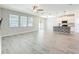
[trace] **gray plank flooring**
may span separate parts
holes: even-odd
[[[79,34],[74,34],[76,33],[70,34],[56,33],[49,31],[45,31],[41,30],[37,32],[25,33],[27,34],[22,34],[11,36],[4,37],[2,38],[2,42],[1,46],[2,44],[1,49],[2,50],[1,53],[4,54],[75,54],[79,53]]]

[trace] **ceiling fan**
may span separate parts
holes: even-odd
[[[33,12],[40,12],[45,11],[38,5],[34,5],[32,8]]]
[[[50,15],[50,13],[46,11],[39,5],[33,5],[32,9],[33,13],[35,13],[41,17],[47,18],[48,17],[52,17],[52,15]]]

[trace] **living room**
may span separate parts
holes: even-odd
[[[78,37],[79,39],[79,19],[78,21],[79,17],[79,9],[78,4],[1,4],[0,7],[0,31],[1,35],[0,33],[1,39],[2,40],[1,43],[2,43],[1,46],[1,53],[4,54],[52,54],[50,53],[55,54],[64,54],[62,53],[68,54],[72,53],[74,54],[79,53],[79,48],[78,46],[79,42]]]

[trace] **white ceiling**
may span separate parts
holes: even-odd
[[[63,14],[65,10],[66,11],[72,11],[79,10],[79,5],[77,4],[40,4],[40,7],[44,10],[43,13],[48,14],[52,14],[53,16],[57,16]],[[0,7],[13,10],[25,13],[28,13],[34,15],[39,15],[34,13],[33,12],[32,10],[33,4],[0,4]]]

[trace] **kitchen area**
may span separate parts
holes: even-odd
[[[56,21],[57,22],[57,26],[53,26],[53,30],[54,32],[58,32],[69,33],[74,32],[75,26],[75,15],[73,14],[66,14],[68,15],[63,15],[58,17]]]

